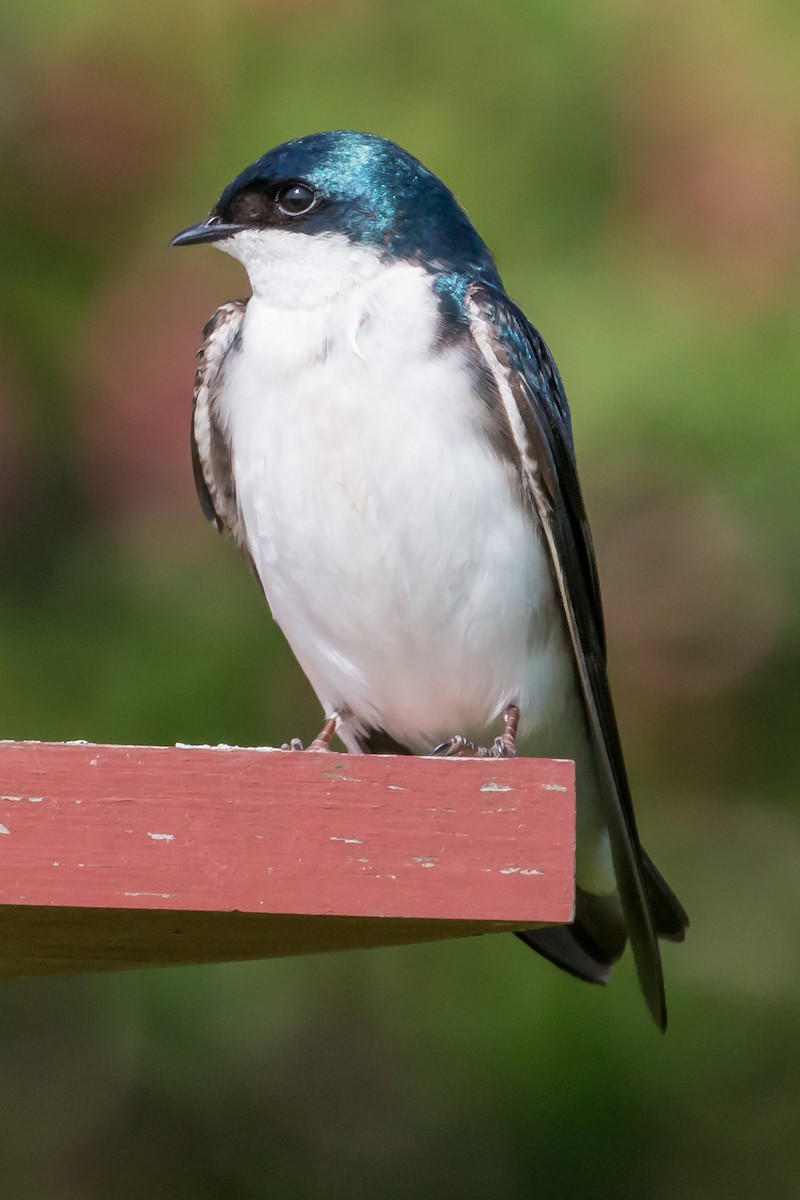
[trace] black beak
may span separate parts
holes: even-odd
[[[178,233],[171,241],[171,246],[180,246],[214,242],[230,237],[243,230],[246,226],[234,224],[225,224],[219,216],[213,214],[204,220]]]

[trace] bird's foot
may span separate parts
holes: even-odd
[[[455,735],[432,750],[432,756],[450,757],[502,758],[515,757],[517,753],[516,738],[520,714],[518,706],[510,705],[504,713],[504,729],[502,734],[496,738],[490,747],[482,746],[460,735]]]
[[[343,720],[342,713],[335,712],[326,719],[320,732],[306,749],[299,738],[294,738],[282,745],[281,750],[312,752],[332,752],[330,743],[337,732]]]
[[[480,746],[473,741],[461,735],[455,735],[436,746],[431,752],[431,756],[440,757],[482,757],[489,755],[489,748]]]

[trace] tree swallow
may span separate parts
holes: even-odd
[[[174,246],[213,242],[245,266],[253,295],[221,305],[206,326],[198,356],[192,436],[195,481],[205,515],[235,541],[261,583],[267,602],[323,707],[326,724],[309,749],[326,749],[336,732],[351,753],[514,754],[518,737],[528,752],[576,760],[578,805],[576,914],[572,924],[521,933],[522,940],[565,970],[587,981],[604,984],[630,937],[641,988],[657,1025],[668,1022],[658,937],[681,941],[688,923],[684,909],[640,845],[606,672],[605,636],[595,558],[578,480],[568,404],[556,365],[541,336],[505,292],[491,254],[447,186],[413,157],[383,137],[336,130],[292,140],[266,153],[230,182],[206,219],[175,236]],[[474,742],[502,718],[502,730],[488,748]]]

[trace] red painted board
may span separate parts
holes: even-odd
[[[574,894],[574,795],[572,763],[554,760],[455,760],[303,753],[232,748],[174,748],[0,742],[0,905],[120,909],[325,915],[541,924],[571,920]]]

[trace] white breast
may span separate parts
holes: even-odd
[[[302,289],[290,289],[292,307],[280,307],[280,287],[262,286],[247,307],[241,352],[232,357],[222,403],[231,438],[233,470],[252,555],[271,608],[326,711],[346,706],[355,716],[344,738],[353,749],[352,728],[377,725],[414,749],[427,749],[454,732],[480,732],[509,702],[519,702],[529,729],[559,713],[572,676],[545,556],[533,524],[514,495],[510,468],[493,452],[481,424],[484,417],[459,349],[440,351],[429,343],[437,315],[427,273],[406,263],[385,267],[370,250],[365,255],[355,285],[343,294],[309,293],[316,306],[298,307]]]

